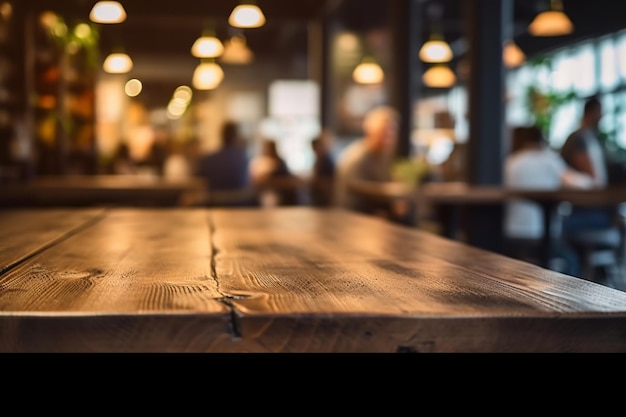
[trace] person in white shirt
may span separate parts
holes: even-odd
[[[504,185],[513,188],[538,190],[557,189],[562,187],[589,188],[593,186],[593,179],[589,175],[578,172],[568,167],[562,157],[547,145],[539,128],[535,126],[528,127],[518,127],[513,130],[514,150],[505,160],[504,167]],[[544,233],[543,216],[541,208],[537,203],[520,199],[516,199],[506,203],[504,217],[504,233],[509,243],[514,242],[519,247],[536,248]],[[575,276],[579,271],[579,262],[575,253],[572,249],[564,246],[561,255],[568,265],[565,272]]]

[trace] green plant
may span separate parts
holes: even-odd
[[[72,27],[68,27],[64,19],[60,16],[56,15],[55,19],[48,27],[48,34],[57,44],[60,49],[65,53],[71,55],[76,55],[82,52],[84,57],[86,67],[95,71],[98,67],[100,58],[99,53],[99,32],[98,27],[93,24],[82,21],[78,21]]]

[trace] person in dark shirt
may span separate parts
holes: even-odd
[[[599,138],[599,123],[602,117],[602,106],[600,101],[594,96],[585,101],[583,114],[580,127],[570,134],[561,148],[560,153],[565,162],[576,171],[588,175],[593,179],[593,188],[605,188],[608,184],[607,170],[604,150]],[[574,234],[580,231],[609,228],[613,225],[615,207],[590,207],[574,206],[571,215],[566,218],[564,225],[564,235]]]
[[[197,167],[198,171],[197,174],[207,182],[208,191],[210,196],[211,191],[234,191],[246,189],[250,187],[248,172],[249,159],[245,147],[242,146],[238,125],[231,121],[226,121],[223,126],[221,132],[222,145],[220,149],[203,156],[199,159]]]
[[[269,204],[284,205],[297,205],[300,201],[300,183],[298,179],[291,171],[286,162],[279,153],[276,141],[272,139],[263,140],[259,154],[251,161],[250,168],[250,177],[254,185],[261,190],[264,197],[276,202]]]
[[[332,202],[335,170],[335,162],[328,148],[329,147],[326,133],[322,133],[321,135],[311,141],[311,146],[315,154],[315,158],[312,171],[311,186],[311,194],[313,206],[330,206]]]

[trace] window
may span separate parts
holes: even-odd
[[[596,53],[593,42],[588,42],[576,48],[572,55],[575,60],[572,64],[572,69],[573,85],[577,94],[582,97],[589,96],[595,94],[597,90],[596,73]]]
[[[582,104],[573,101],[559,107],[554,113],[552,120],[550,132],[550,138],[549,142],[552,147],[559,148],[561,147],[571,132],[572,132],[577,128],[580,123],[580,119],[582,110]]]
[[[600,86],[603,91],[610,91],[617,87],[619,83],[619,77],[617,61],[617,50],[614,43],[613,38],[607,38],[600,41],[599,46],[600,70]]]
[[[562,93],[569,92],[574,86],[575,69],[577,65],[576,58],[575,56],[569,54],[569,52],[559,52],[554,56],[553,60],[552,85],[555,91]]]
[[[617,44],[616,42],[617,63],[619,74],[622,79],[626,79],[626,30],[618,36]]]

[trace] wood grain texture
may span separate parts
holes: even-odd
[[[626,292],[547,270],[428,233],[341,210],[291,207],[267,209],[109,209],[101,219],[0,275],[0,351],[213,352],[626,352]]]
[[[95,209],[80,211],[65,210],[47,211],[32,209],[18,211],[0,210],[0,273],[9,269],[14,265],[24,260],[58,241],[63,239],[80,230],[99,218],[103,214],[103,209]]]
[[[560,274],[415,230],[392,225],[383,221],[340,211],[311,213],[308,209],[294,209],[289,211],[249,212],[236,219],[231,213],[216,211],[212,214],[213,222],[218,225],[215,236],[217,274],[223,290],[236,296],[232,303],[240,312],[241,331],[253,335],[259,349],[306,351],[311,349],[349,351],[497,351],[622,350],[626,349],[626,338],[620,328],[626,309],[626,294],[586,281]],[[584,331],[577,333],[578,320],[567,320],[583,313],[590,323]],[[303,340],[300,332],[306,326],[310,333]],[[617,312],[617,318],[614,322],[604,315]],[[285,342],[298,339],[298,346]]]
[[[110,350],[152,350],[152,345],[164,350],[183,350],[202,339],[202,333],[182,341],[173,339],[188,327],[193,329],[218,327],[221,331],[208,333],[212,343],[221,337],[230,337],[230,311],[223,303],[216,279],[212,277],[210,231],[206,213],[201,210],[178,211],[154,210],[130,211],[121,209],[107,214],[101,221],[34,257],[0,278],[0,313],[3,325],[14,326],[15,340],[7,345],[3,343],[0,350],[17,348],[29,351],[38,346],[46,350],[68,349],[73,351]],[[48,346],[24,336],[32,328],[36,328],[51,340]],[[65,342],[56,339],[68,332],[75,334],[71,329],[80,329],[79,337],[65,338]],[[25,316],[25,320],[10,324],[15,313]],[[173,327],[166,323],[179,323]]]

